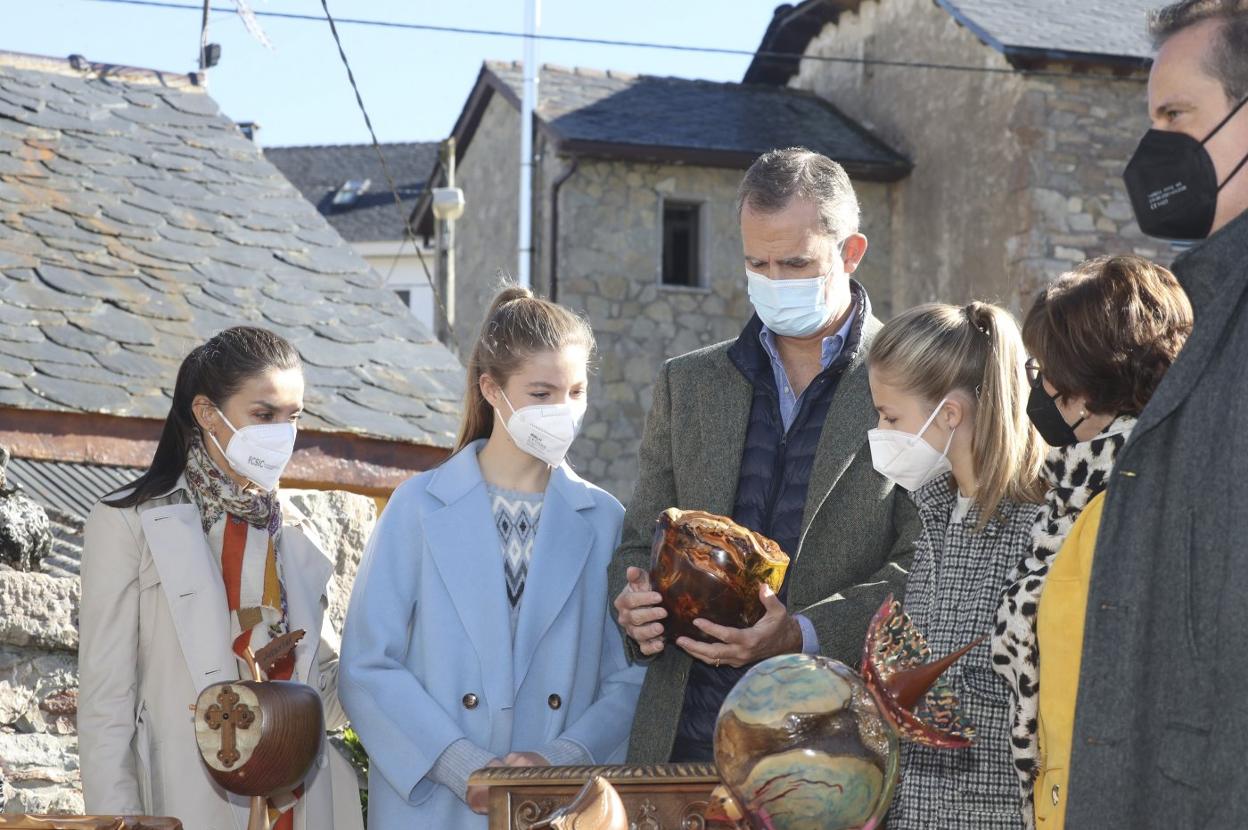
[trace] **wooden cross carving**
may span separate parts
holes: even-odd
[[[255,720],[255,713],[245,704],[240,704],[240,699],[230,686],[223,686],[217,697],[217,702],[208,708],[205,714],[205,721],[211,729],[221,731],[221,747],[217,754],[218,758],[226,768],[233,766],[241,757],[236,745],[236,730],[249,728]]]

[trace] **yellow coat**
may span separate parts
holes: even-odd
[[[1035,788],[1035,810],[1037,830],[1061,830],[1064,825],[1067,791],[1067,773],[1069,769],[1084,630],[1084,621],[1095,546],[1105,495],[1103,491],[1093,498],[1079,516],[1056,557],[1046,580],[1038,611],[1037,634],[1040,657],[1039,732],[1040,766]]]

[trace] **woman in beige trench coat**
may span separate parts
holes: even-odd
[[[296,421],[302,409],[303,379],[297,354],[286,340],[261,329],[238,327],[220,333],[188,355],[179,372],[172,405],[151,468],[133,484],[96,505],[87,522],[81,575],[79,741],[86,811],[93,814],[174,816],[189,830],[246,830],[249,799],[224,792],[209,776],[196,746],[192,708],[200,691],[213,683],[249,678],[238,653],[244,644],[256,649],[283,631],[307,631],[295,652],[289,678],[309,685],[321,694],[327,731],[339,729],[347,722],[337,698],[338,641],[325,616],[327,589],[335,565],[312,534],[305,518],[277,496],[277,480],[293,448]],[[277,827],[295,830],[362,830],[356,776],[342,755],[325,741],[298,798],[275,801],[270,813]],[[231,522],[245,529],[234,553],[238,567],[226,567],[231,549],[222,529]],[[228,571],[239,581],[227,592]],[[240,620],[261,622],[245,631]]]

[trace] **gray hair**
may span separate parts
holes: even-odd
[[[791,147],[769,151],[758,158],[747,171],[738,189],[737,204],[738,218],[746,205],[753,211],[768,214],[783,210],[796,197],[808,198],[817,205],[823,230],[838,240],[859,231],[859,203],[847,173],[841,165],[825,156],[802,147]]]
[[[1207,52],[1203,62],[1208,74],[1220,82],[1228,98],[1234,103],[1248,97],[1248,0],[1181,0],[1151,13],[1149,28],[1158,49],[1174,35],[1206,20],[1216,20],[1222,23],[1214,44]]]

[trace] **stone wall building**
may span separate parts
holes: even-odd
[[[1059,0],[1042,4],[1021,0],[811,0],[779,7],[744,80],[814,91],[869,127],[915,163],[910,176],[893,184],[885,221],[891,229],[892,270],[888,304],[895,311],[925,301],[995,300],[1019,311],[1035,290],[1080,260],[1100,254],[1134,252],[1168,262],[1174,251],[1139,233],[1120,176],[1148,124],[1145,91],[1151,46],[1146,32],[1147,12],[1161,0]],[[970,68],[962,70],[837,61],[842,57],[858,61],[907,61]]]
[[[882,318],[924,301],[994,300],[1019,312],[1036,289],[1085,257],[1131,251],[1168,263],[1175,251],[1139,233],[1119,176],[1148,124],[1144,93],[1151,48],[1146,32],[1146,14],[1159,0],[807,0],[778,7],[741,84],[718,84],[546,67],[541,74],[535,127],[533,285],[589,315],[604,352],[583,440],[573,447],[572,460],[586,475],[627,501],[636,477],[636,451],[653,376],[662,359],[736,335],[750,313],[739,256],[740,239],[732,204],[741,173],[762,150],[804,144],[846,164],[860,197],[870,249],[858,273]],[[455,130],[468,211],[458,223],[455,343],[462,357],[502,271],[514,271],[516,262],[520,69],[512,64],[486,64]],[[665,228],[682,204],[698,205],[699,260],[691,287],[664,284]],[[423,232],[435,232],[426,201],[415,210]]]
[[[637,449],[654,377],[665,358],[736,336],[751,313],[746,290],[734,196],[745,169],[762,151],[801,142],[844,163],[863,202],[864,223],[881,228],[871,237],[880,249],[857,274],[872,292],[886,296],[891,271],[888,240],[889,187],[909,171],[909,161],[816,95],[794,89],[649,77],[547,66],[542,69],[535,132],[533,283],[536,290],[587,315],[595,331],[600,353],[582,438],[573,446],[570,461],[582,474],[627,502],[637,475]],[[517,258],[518,142],[521,71],[519,65],[490,63],[485,66],[455,129],[458,150],[457,183],[464,191],[468,207],[456,227],[454,348],[466,359],[501,275],[514,271]],[[415,214],[421,232],[435,232],[428,203],[422,199]]]

